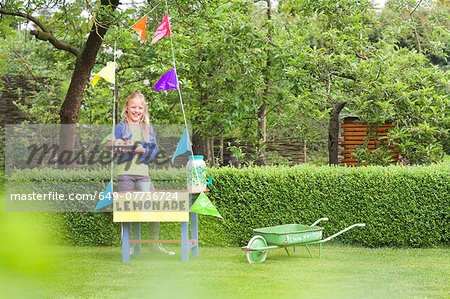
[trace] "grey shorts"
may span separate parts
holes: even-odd
[[[144,191],[146,192],[155,191],[155,189],[149,177],[150,176],[132,175],[118,175],[117,178],[119,191]]]

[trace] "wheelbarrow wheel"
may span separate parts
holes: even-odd
[[[247,258],[250,264],[251,263],[259,263],[265,261],[267,254],[267,250],[259,250],[257,251],[247,251]],[[267,243],[265,239],[261,236],[255,236],[250,239],[250,240],[247,246],[247,248],[254,249],[262,248],[267,246]]]

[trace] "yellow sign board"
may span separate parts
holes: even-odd
[[[189,221],[189,208],[190,210],[189,193],[186,191],[155,191],[153,192],[119,192],[114,194],[113,199],[113,218],[114,222],[163,222],[168,221],[181,222],[185,222]]]

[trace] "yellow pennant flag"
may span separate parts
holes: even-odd
[[[109,62],[100,72],[95,75],[94,76],[92,83],[92,85],[94,88],[96,84],[99,80],[101,76],[103,78],[107,81],[114,84],[115,82],[115,63],[113,62]]]

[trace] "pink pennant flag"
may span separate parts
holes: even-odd
[[[143,41],[145,43],[146,28],[147,16],[146,14],[144,17],[143,17],[130,28],[134,30],[135,30],[140,37]]]
[[[156,42],[166,36],[170,35],[171,33],[168,15],[167,12],[163,20],[156,30],[156,31],[151,43],[152,44]]]

